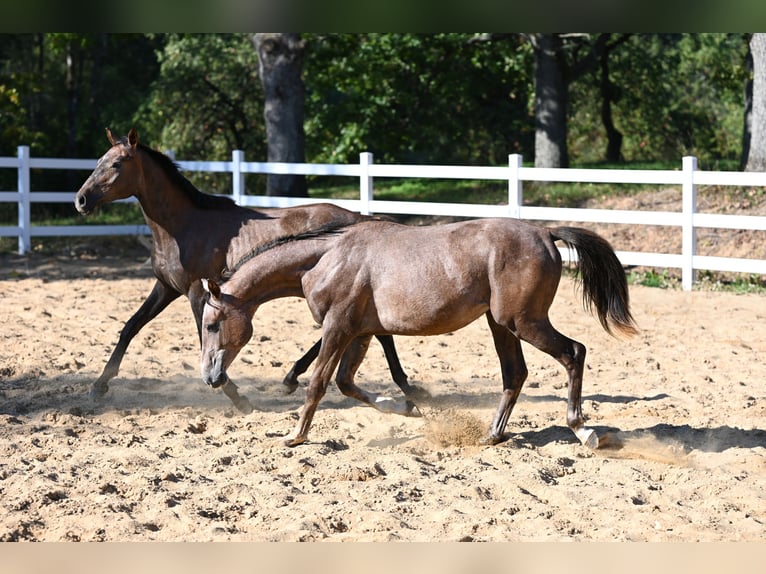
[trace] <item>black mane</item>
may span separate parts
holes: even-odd
[[[164,172],[184,193],[193,203],[197,207],[202,209],[219,210],[231,209],[237,205],[231,198],[202,192],[198,189],[185,177],[181,173],[178,165],[170,158],[166,155],[143,144],[139,143],[138,145],[141,150],[145,152],[158,164]],[[127,146],[127,138],[122,138],[121,142]]]
[[[221,274],[221,278],[225,283],[238,270],[246,263],[261,254],[265,252],[285,244],[301,240],[321,238],[339,234],[346,228],[354,224],[347,222],[329,222],[317,228],[296,234],[283,236],[261,245],[244,256],[230,269],[224,269]]]

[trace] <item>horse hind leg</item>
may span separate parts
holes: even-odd
[[[584,345],[563,335],[554,328],[547,317],[534,322],[526,322],[518,327],[519,337],[556,359],[566,369],[568,380],[567,424],[582,444],[589,448],[594,449],[598,447],[599,441],[598,437],[594,430],[585,426],[585,419],[582,413],[582,382],[586,353],[586,349]]]
[[[497,323],[488,311],[486,317],[491,330],[496,351],[500,362],[503,385],[503,392],[502,397],[486,438],[481,441],[485,444],[497,444],[503,440],[503,433],[519,395],[528,373],[519,339],[507,328]]]
[[[371,337],[360,337],[353,340],[346,350],[341,359],[336,379],[336,383],[340,391],[345,395],[356,399],[382,412],[411,416],[420,416],[420,412],[412,401],[408,399],[404,400],[385,397],[362,389],[354,384],[354,377],[368,349]]]

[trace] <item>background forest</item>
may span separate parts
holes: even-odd
[[[360,151],[372,151],[379,162],[505,164],[509,153],[522,153],[527,163],[541,158],[536,146],[536,82],[541,83],[540,54],[550,53],[545,42],[555,42],[554,65],[563,89],[564,165],[657,163],[678,166],[683,155],[697,155],[703,168],[738,169],[742,163],[748,87],[752,74],[748,46],[750,34],[442,34],[303,34],[302,77],[305,93],[305,162],[356,162]],[[30,145],[33,156],[97,158],[106,150],[105,126],[122,135],[135,125],[143,142],[159,149],[172,149],[180,160],[230,160],[232,149],[243,149],[247,160],[264,160],[267,155],[263,92],[253,34],[105,34],[38,33],[0,35],[0,156],[14,156],[18,145]],[[80,174],[47,172],[34,179],[35,188],[76,190],[82,181]],[[0,188],[14,187],[15,173],[1,173]]]

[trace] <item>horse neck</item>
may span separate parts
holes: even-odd
[[[142,172],[141,179],[136,191],[136,196],[149,226],[155,235],[158,227],[175,236],[175,230],[184,227],[184,215],[195,208],[185,193],[151,157],[144,153],[142,157],[141,168]]]
[[[328,238],[298,240],[277,246],[257,255],[238,269],[225,285],[225,291],[238,299],[251,308],[277,298],[293,296],[303,296],[302,285],[302,276],[315,266],[333,242]]]

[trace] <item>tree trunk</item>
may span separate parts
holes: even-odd
[[[623,139],[622,133],[615,127],[613,119],[611,103],[619,101],[619,88],[611,82],[609,75],[609,69],[608,62],[611,49],[605,48],[600,53],[600,68],[601,72],[600,81],[601,105],[601,118],[606,132],[607,140],[606,161],[612,163],[621,163],[624,159],[621,151]]]
[[[740,162],[740,170],[744,170],[747,164],[750,149],[753,99],[753,80],[752,76],[753,68],[753,60],[748,41],[748,48],[745,60],[745,69],[746,77],[745,81],[744,98],[743,130],[742,135],[742,150]]]
[[[533,44],[535,48],[535,167],[568,167],[567,125],[568,91],[566,77],[566,65],[561,52],[562,40],[558,34],[537,34]]]
[[[750,42],[750,47],[753,63],[753,86],[750,146],[745,171],[766,171],[766,33],[754,33]]]
[[[264,93],[264,116],[267,138],[268,162],[305,162],[304,101],[305,96],[302,75],[304,44],[298,34],[280,33],[259,33],[254,35],[253,42],[259,58],[259,71]],[[308,197],[305,175],[269,175],[267,182],[267,195]]]

